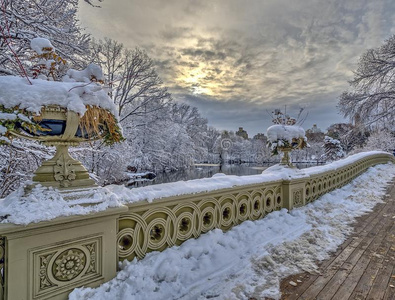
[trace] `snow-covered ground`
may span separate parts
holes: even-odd
[[[120,300],[147,299],[248,299],[252,297],[262,300],[265,296],[280,299],[279,285],[281,278],[302,271],[316,272],[317,268],[316,262],[327,258],[346,238],[352,231],[352,224],[356,218],[371,210],[383,197],[387,182],[395,176],[395,164],[374,166],[346,186],[325,195],[309,205],[296,209],[288,213],[285,209],[271,213],[263,219],[253,222],[247,221],[224,233],[220,230],[214,230],[196,239],[189,240],[180,246],[170,248],[162,252],[149,253],[143,260],[122,263],[122,269],[114,279],[95,289],[87,288],[76,289],[70,295],[70,300],[93,299],[115,299]]]

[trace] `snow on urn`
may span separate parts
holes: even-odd
[[[300,126],[296,125],[296,119],[284,114],[279,110],[275,110],[273,120],[274,125],[270,126],[267,130],[268,142],[268,146],[270,147],[272,155],[278,155],[280,150],[283,154],[280,165],[284,165],[289,167],[293,167],[291,162],[289,153],[293,150],[298,149],[304,149],[307,145],[307,140],[304,129]]]
[[[33,77],[0,76],[0,140],[4,143],[10,142],[13,137],[25,138],[38,141],[49,146],[56,146],[56,153],[54,157],[44,162],[36,171],[33,180],[45,186],[62,187],[79,187],[94,186],[94,182],[89,176],[87,171],[78,160],[73,159],[68,152],[68,146],[77,146],[79,143],[101,139],[108,144],[121,141],[123,137],[116,117],[117,113],[115,105],[101,85],[103,77],[101,70],[98,66],[91,64],[86,69],[79,71],[70,69],[62,78],[58,77],[60,65],[65,65],[65,61],[58,57],[49,41],[42,38],[32,39],[31,46],[37,53],[37,63],[32,69]]]

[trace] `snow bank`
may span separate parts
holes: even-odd
[[[30,79],[32,85],[29,84],[26,78],[14,76],[0,76],[0,104],[7,108],[12,108],[18,105],[20,109],[25,109],[30,112],[39,113],[44,105],[59,105],[73,111],[77,112],[82,116],[86,110],[86,105],[98,106],[108,110],[115,116],[117,116],[116,107],[113,102],[109,97],[106,90],[96,83],[66,82],[49,81],[38,79]],[[90,70],[96,73],[97,70]]]
[[[317,272],[316,262],[327,258],[346,238],[352,231],[351,225],[357,217],[369,211],[381,201],[386,183],[395,175],[395,165],[387,164],[371,168],[348,185],[325,195],[309,205],[296,209],[289,213],[284,209],[270,214],[263,219],[256,221],[247,221],[225,233],[220,230],[214,230],[196,239],[190,239],[178,247],[173,247],[161,252],[151,252],[142,260],[122,263],[122,269],[114,279],[95,289],[89,288],[76,289],[69,296],[70,300],[82,300],[93,299],[97,300],[114,299],[122,300],[145,299],[249,299],[280,298],[279,285],[281,278],[303,271]]]

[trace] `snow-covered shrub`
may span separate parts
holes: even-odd
[[[394,133],[389,131],[390,130],[383,129],[382,130],[378,130],[373,132],[369,137],[364,148],[364,149],[369,150],[381,150],[389,152],[391,152],[395,150],[395,138]]]
[[[38,36],[51,40],[51,43],[73,67],[82,68],[85,64],[85,59],[89,54],[89,47],[90,35],[85,32],[80,26],[77,14],[81,1],[74,0],[1,0],[1,7],[0,28],[2,29],[0,35],[0,76],[5,75],[18,75],[25,72],[28,76],[33,77],[34,70],[30,69],[33,52],[31,49],[31,41]]]
[[[66,64],[66,60],[65,60],[55,52],[55,49],[49,40],[44,38],[37,37],[31,40],[30,47],[37,53],[32,58],[33,61],[35,61],[35,65],[31,69],[33,72],[33,78],[36,79],[37,78],[47,80],[58,80],[61,70]]]

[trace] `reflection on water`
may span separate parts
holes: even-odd
[[[229,175],[235,175],[239,176],[246,175],[252,175],[261,174],[263,170],[274,164],[269,163],[267,164],[243,164],[221,165],[223,166],[215,165],[200,165],[187,169],[178,171],[157,173],[157,177],[153,180],[149,180],[139,179],[135,181],[128,181],[127,186],[132,188],[164,183],[189,180],[212,177],[215,173],[223,173]],[[311,163],[293,163],[298,168],[304,168],[313,166],[318,164],[314,163],[310,164]]]

